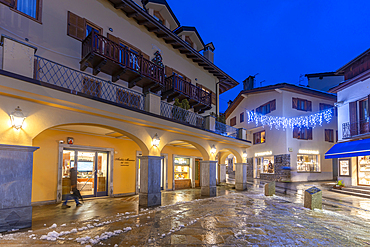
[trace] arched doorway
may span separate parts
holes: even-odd
[[[131,195],[135,194],[136,151],[144,151],[140,148],[146,145],[132,139],[125,132],[108,126],[84,124],[67,124],[53,127],[43,131],[33,139],[33,145],[40,147],[39,152],[34,157],[34,172],[32,202],[56,200],[58,202],[62,200],[64,195],[68,194],[70,190],[70,183],[69,172],[70,168],[75,167],[78,174],[77,183],[77,187],[81,192],[84,197],[113,196]]]

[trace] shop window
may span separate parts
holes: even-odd
[[[276,99],[275,99],[271,101],[270,101],[267,103],[258,107],[257,109],[256,107],[256,113],[264,114],[264,115],[269,113],[275,110],[276,110]]]
[[[312,140],[312,127],[307,128],[303,127],[302,128],[296,127],[294,127],[293,130],[293,138],[304,140]]]
[[[103,29],[84,18],[83,18],[73,13],[68,11],[67,28],[67,35],[68,35],[76,39],[81,41],[85,39],[93,30],[97,32],[98,33],[102,34]]]
[[[42,4],[42,0],[0,0],[0,3],[2,3],[8,6],[12,9],[21,14],[31,19],[41,22]]]
[[[260,168],[259,166],[260,173],[267,174],[274,174],[274,156],[269,156],[271,157],[262,157],[258,158],[258,161],[257,161],[260,166]]]
[[[292,108],[295,109],[303,111],[312,111],[312,102],[310,101],[298,98],[292,98]]]
[[[350,159],[340,159],[339,162],[339,175],[342,176],[350,176]]]
[[[230,119],[230,126],[235,126],[236,124],[236,117],[234,117]]]
[[[328,142],[334,142],[334,130],[332,129],[325,129],[325,141]]]
[[[318,162],[318,155],[312,155],[298,154],[297,157],[297,171],[300,172],[320,172],[321,170],[320,166]]]
[[[240,114],[240,123],[244,122],[244,112],[243,112],[241,113]]]
[[[265,133],[266,135],[265,131],[261,131],[261,132],[254,133],[253,136],[253,144],[257,144],[264,143],[265,141]]]
[[[370,185],[370,156],[359,156],[358,159],[358,184],[361,185]]]

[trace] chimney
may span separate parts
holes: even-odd
[[[227,102],[228,106],[229,108],[230,106],[233,102],[234,101],[230,100]]]
[[[248,78],[243,81],[243,90],[250,90],[254,88],[254,82],[255,76],[251,76],[251,74]]]
[[[210,61],[213,63],[214,63],[214,52],[215,48],[212,42],[207,44],[206,44],[204,48],[203,55],[205,57]]]

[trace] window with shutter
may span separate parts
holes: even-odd
[[[10,7],[11,9],[20,14],[34,20],[38,22],[41,22],[42,8],[42,0],[0,0],[0,3],[2,3]]]
[[[306,111],[312,111],[312,102],[310,101],[306,101]]]
[[[307,134],[307,140],[312,140],[313,139],[312,134],[312,128],[311,127],[307,129],[306,128]]]
[[[240,114],[240,123],[244,122],[244,112],[243,112],[241,113]]]
[[[68,24],[67,31],[67,35],[68,35],[81,41],[85,38],[86,22],[84,18],[80,17],[69,11],[68,10],[68,15],[67,26]]]
[[[293,109],[297,109],[298,107],[298,98],[292,98],[292,107]]]
[[[235,126],[236,124],[236,117],[232,117],[234,118],[230,119],[230,126]]]
[[[294,127],[293,130],[293,138],[304,140],[312,140],[312,127],[307,128],[303,127],[301,128],[298,127]]]
[[[253,144],[258,144],[265,143],[266,139],[266,137],[265,139],[266,135],[265,131],[261,131],[261,132],[254,133],[253,136]]]
[[[265,114],[267,114],[274,110],[276,110],[276,99],[275,99],[271,101],[268,101],[270,102],[263,104],[265,105],[262,105],[257,108],[256,109],[256,113]]]
[[[298,98],[292,98],[292,108],[295,109],[305,111],[312,111],[312,102],[310,101]]]
[[[334,130],[332,129],[325,129],[325,141],[330,142],[334,142]]]
[[[350,102],[349,105],[350,129],[351,136],[357,135],[358,133],[357,113],[357,102]]]

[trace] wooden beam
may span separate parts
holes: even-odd
[[[155,32],[159,30],[159,28],[157,27],[152,27],[148,28],[147,26],[147,30],[150,32]]]
[[[179,43],[175,40],[165,40],[165,43],[170,44],[174,44]]]
[[[197,56],[191,53],[192,54],[188,54],[187,57],[190,58],[196,58]]]
[[[97,65],[93,67],[93,75],[97,75],[101,70],[101,68],[108,62],[106,61],[108,60],[104,59],[100,61]]]
[[[114,7],[117,9],[122,9],[127,5],[123,2],[118,2],[120,3],[114,4]]]
[[[180,53],[183,54],[191,54],[192,52],[188,50],[180,50]]]
[[[137,82],[141,80],[142,78],[142,76],[139,76],[135,78],[128,83],[128,87],[131,88],[135,86]]]
[[[197,64],[200,66],[204,66],[209,65],[207,63],[203,63],[201,62]]]
[[[165,38],[169,36],[169,35],[165,33],[163,34],[157,34],[157,37],[160,38]]]
[[[130,18],[135,17],[139,14],[135,11],[133,12],[128,12],[127,11],[126,16]]]
[[[147,20],[140,20],[136,22],[140,25],[144,25],[150,22]]]
[[[125,73],[126,72],[126,68],[123,66],[121,66],[120,69],[119,69],[113,73],[112,78],[112,82],[115,82],[119,80],[121,75]]]
[[[174,49],[178,49],[184,46],[180,44],[176,45],[172,45]]]

